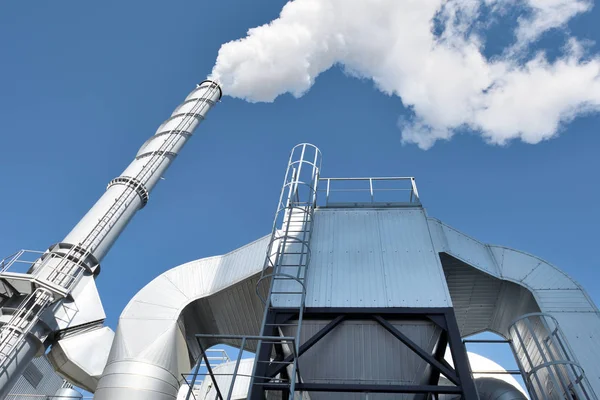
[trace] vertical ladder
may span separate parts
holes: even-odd
[[[257,347],[258,351],[251,384],[251,399],[256,400],[257,393],[262,391],[258,386],[269,382],[272,387],[274,380],[265,378],[266,365],[276,362],[270,360],[273,348],[278,347],[285,357],[299,352],[302,323],[306,294],[305,281],[310,260],[310,241],[312,233],[321,160],[320,150],[313,145],[305,143],[295,146],[291,153],[267,251],[264,267],[257,285],[257,293],[265,305],[265,312],[260,335],[270,339],[259,342]],[[299,376],[298,360],[296,356],[286,366],[287,378],[275,378],[276,384],[293,399],[295,394],[295,384]],[[280,323],[271,317],[279,309],[284,309],[298,315],[297,320],[285,323]],[[267,297],[264,296],[263,282],[270,282]],[[261,347],[263,354],[267,354],[267,359],[260,359]],[[271,339],[274,335],[282,338],[281,342]]]
[[[197,98],[191,109],[178,125],[170,131],[169,136],[134,178],[135,186],[123,192],[115,201],[85,238],[76,246],[71,247],[67,253],[58,255],[52,254],[44,260],[40,268],[47,268],[50,272],[45,280],[62,288],[67,294],[71,291],[83,275],[85,269],[84,262],[102,242],[106,238],[107,234],[118,221],[137,196],[137,186],[144,185],[161,166],[164,161],[163,156],[175,148],[181,139],[180,134],[172,134],[188,130],[195,119],[202,117],[202,111],[207,105],[207,100],[220,89],[216,84],[212,84],[207,90],[207,95]],[[0,327],[0,372],[4,369],[20,346],[25,342],[27,336],[39,320],[44,311],[57,301],[62,300],[61,296],[39,286],[35,291],[25,297],[9,321]]]

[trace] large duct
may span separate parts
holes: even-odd
[[[498,382],[463,388],[472,375],[461,338],[489,330],[511,340],[522,372],[545,385],[539,398],[524,375],[533,400],[563,399],[598,400],[594,392],[600,391],[600,313],[583,288],[558,268],[537,257],[513,249],[482,243],[427,215],[420,203],[413,178],[321,178],[322,191],[317,199],[306,280],[302,328],[297,338],[300,370],[295,388],[296,400],[309,393],[312,400],[359,400],[369,393],[369,399],[422,399],[425,393],[474,399],[484,396],[488,400],[522,400],[522,395]],[[256,291],[265,263],[265,254],[271,254],[271,235],[224,254],[193,261],[164,272],[134,296],[121,315],[106,367],[95,391],[95,400],[176,400],[182,379],[201,356],[201,351],[217,344],[240,346],[239,338],[258,334],[265,308]],[[282,373],[288,370],[290,356],[282,343],[297,332],[298,309],[291,303],[265,327],[280,324],[281,335],[269,333],[262,343],[281,344],[281,350],[257,352],[269,369],[240,374],[236,377],[270,379],[270,383],[254,381],[256,387],[269,385],[267,396],[281,395],[277,391],[291,380]],[[450,369],[441,360],[448,344],[454,367]],[[394,196],[390,182],[411,184]],[[454,379],[453,385],[436,385],[441,375]],[[292,264],[280,259],[285,268],[298,268],[299,262]],[[552,316],[553,321],[534,321],[541,316]],[[253,400],[266,398],[261,394],[247,396]],[[226,392],[231,386],[220,378]],[[259,346],[245,349],[254,353]],[[217,391],[210,388],[209,399]]]
[[[0,264],[0,293],[2,312],[0,318],[0,399],[5,396],[31,359],[37,354],[43,353],[45,346],[68,332],[72,333],[81,327],[101,324],[105,316],[93,281],[99,272],[99,263],[136,212],[147,204],[150,192],[210,109],[222,97],[221,89],[214,81],[203,81],[158,129],[155,134],[141,147],[133,161],[120,176],[110,182],[106,191],[91,209],[62,241],[52,246],[31,264],[31,268],[25,273],[12,272],[6,268],[23,261],[18,259],[26,253],[22,252]]]

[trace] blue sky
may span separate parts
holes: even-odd
[[[163,271],[190,260],[226,252],[269,233],[289,150],[298,142],[312,142],[323,150],[323,176],[415,176],[427,213],[480,240],[524,250],[550,261],[582,283],[596,303],[600,302],[597,244],[600,211],[598,114],[581,116],[562,128],[558,137],[533,146],[516,141],[502,147],[489,145],[474,133],[461,133],[424,151],[413,145],[402,145],[397,119],[412,116],[399,99],[378,92],[370,81],[350,78],[336,67],[319,76],[313,88],[299,100],[286,94],[273,103],[252,104],[226,97],[217,105],[152,194],[148,206],[139,213],[105,259],[97,282],[107,314],[107,324],[115,328],[121,310],[138,290]],[[196,1],[118,1],[86,2],[65,0],[56,2],[4,1],[0,13],[0,114],[2,118],[0,170],[0,219],[2,228],[0,254],[7,255],[21,248],[44,249],[62,238],[103,192],[107,183],[124,169],[141,145],[196,84],[211,72],[220,44],[245,36],[247,29],[275,19],[285,1],[273,0],[200,2]],[[600,40],[599,11],[595,9],[572,20],[567,29],[581,39]],[[564,44],[564,34],[552,30],[535,43],[557,52]],[[499,22],[490,32],[489,43],[502,44],[510,28]]]

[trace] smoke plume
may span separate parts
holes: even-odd
[[[590,43],[571,37],[565,28],[572,17],[591,10],[592,0],[295,0],[287,3],[276,20],[248,31],[247,37],[224,44],[221,48],[212,75],[221,82],[226,94],[253,102],[271,102],[284,93],[299,97],[307,92],[321,73],[336,65],[340,65],[348,75],[372,80],[378,89],[388,95],[399,96],[412,117],[398,120],[403,141],[428,149],[439,139],[450,139],[457,129],[464,128],[477,132],[489,143],[502,144],[517,138],[531,144],[556,136],[561,126],[581,114],[600,111],[600,57],[587,51]],[[492,57],[486,56],[486,31],[502,18],[513,20],[510,44]],[[565,41],[559,55],[551,58],[539,48],[541,35],[552,29],[562,29]],[[512,16],[516,11],[520,17],[515,22]]]

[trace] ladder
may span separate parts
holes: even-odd
[[[176,147],[181,139],[180,132],[186,132],[196,118],[202,118],[202,112],[207,105],[209,100],[219,89],[216,84],[211,84],[207,90],[206,94],[196,99],[194,104],[179,124],[169,132],[169,136],[152,155],[149,160],[132,180],[133,186],[121,193],[99,221],[83,240],[77,246],[73,246],[64,254],[50,253],[38,268],[48,268],[50,272],[45,280],[52,284],[60,287],[68,294],[83,275],[86,268],[84,263],[91,256],[93,251],[101,244],[105,237],[138,195],[138,191],[153,175],[161,166],[165,159],[163,155],[168,154]],[[23,344],[43,313],[52,304],[65,298],[63,293],[56,293],[44,287],[38,287],[22,301],[13,314],[9,321],[0,327],[0,371],[4,370],[19,346]]]
[[[259,355],[261,346],[272,347],[279,346],[286,358],[291,355],[298,355],[301,342],[301,330],[306,297],[306,287],[305,282],[310,261],[310,243],[314,222],[314,214],[321,159],[320,152],[314,145],[304,143],[294,147],[289,161],[270,240],[264,266],[257,284],[257,293],[265,305],[265,312],[260,335],[270,339],[259,342],[257,347],[258,351],[251,384],[251,394],[260,391],[256,387],[267,383],[289,393],[290,399],[294,398],[296,380],[300,377],[297,357],[293,356],[290,361],[278,360],[261,360]],[[285,363],[286,378],[267,378],[259,371],[264,371],[266,367],[260,363],[272,365]],[[284,309],[298,315],[296,320],[281,323],[270,317],[278,309]],[[267,297],[262,293],[263,283],[270,281]],[[274,336],[282,337],[280,341],[274,340]]]

